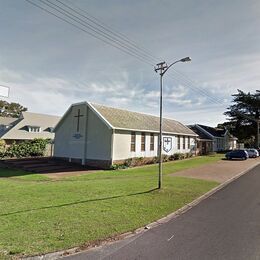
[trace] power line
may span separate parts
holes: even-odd
[[[110,33],[119,39],[120,39],[127,43],[134,48],[137,49],[145,54],[147,54],[147,58],[148,57],[154,60],[154,62],[158,62],[158,58],[153,55],[153,54],[142,47],[138,46],[137,43],[131,40],[126,36],[109,28],[108,26],[103,24],[101,21],[96,18],[92,16],[84,10],[79,8],[74,5],[70,3],[71,6],[68,5],[59,0],[56,0],[56,1],[65,6],[74,12],[85,18],[94,24]],[[80,11],[75,10],[75,8],[79,10]],[[72,8],[73,6],[74,8],[74,9]],[[81,13],[82,11],[83,13],[83,14]]]
[[[108,40],[133,53],[133,54],[141,56],[143,59],[147,59],[148,61],[147,55],[145,55],[128,46],[124,43],[123,43],[114,37],[110,35],[102,30],[96,27],[95,27],[88,22],[87,22],[76,15],[57,5],[48,0],[38,0],[50,8],[57,11],[58,12],[79,24],[84,27],[103,37]],[[152,60],[149,61],[153,62]]]
[[[200,92],[206,97],[210,99],[215,103],[219,102],[219,104],[223,105],[222,101],[218,100],[220,99],[211,97],[204,89],[194,86],[193,82],[190,80],[183,74],[174,69],[174,71],[180,75],[180,77],[176,79],[181,82],[181,80],[185,80],[186,82],[185,86],[192,89],[194,91],[192,88],[194,88],[198,91]],[[117,35],[114,31],[106,28],[106,26],[101,25],[98,23],[94,21],[91,18],[87,17],[76,11],[74,9],[67,5],[63,3],[59,0],[55,0],[58,2],[64,5],[70,9],[86,18],[91,21],[112,33],[112,34]],[[148,51],[144,50],[145,52],[149,54],[150,58],[151,56],[153,60],[158,61],[158,57],[156,57]],[[128,41],[131,45],[131,40],[127,39],[127,43]],[[190,85],[192,86],[187,86],[187,81],[188,83],[188,85],[192,84]],[[135,43],[132,45],[136,46],[137,46]],[[85,11],[81,9],[80,10],[84,12]],[[143,48],[139,49],[143,51]],[[85,12],[87,15],[88,13]],[[46,1],[50,2],[48,0]],[[176,78],[176,75],[175,76]]]
[[[63,21],[80,30],[103,42],[118,49],[123,52],[133,57],[134,57],[142,62],[143,62],[149,65],[152,65],[152,63],[148,63],[147,61],[132,53],[102,38],[97,36],[94,34],[84,29],[70,21],[69,21],[62,17],[43,7],[37,4],[36,4],[30,0],[25,0],[25,1],[50,14]]]
[[[132,56],[149,65],[154,65],[149,61],[158,59],[155,56],[151,55],[149,51],[144,50],[147,52],[147,55],[144,55],[142,50],[134,49],[128,45],[114,37],[112,37],[106,32],[93,26],[77,16],[61,7],[53,3],[48,0],[46,0],[48,3],[42,0],[38,0],[41,2],[53,10],[54,10],[74,21],[74,22],[69,21],[63,17],[60,16],[41,6],[36,4],[29,0],[24,0],[31,4],[51,14],[65,22],[71,25],[112,46]],[[223,103],[209,95],[205,90],[198,87],[194,85],[192,81],[183,74],[175,70],[174,70],[179,76],[175,75],[171,78],[180,82],[184,86],[189,88],[195,92],[200,92],[204,96],[208,98],[212,103],[223,105]],[[57,1],[76,13],[93,22],[93,20],[86,16],[81,14],[73,9],[73,8],[65,4],[58,0]],[[94,21],[94,23],[102,28],[102,29],[107,30],[106,26],[100,25]],[[92,30],[92,33],[86,30],[81,27],[82,25],[85,28]],[[147,57],[148,53],[151,57],[148,62]],[[116,35],[112,30],[108,30],[108,32],[112,33]],[[80,27],[74,23],[75,22],[81,25]],[[99,38],[99,36],[103,37],[107,39]],[[130,40],[127,42],[131,44]],[[184,81],[187,83],[183,84],[183,82]],[[94,20],[98,21],[97,19]],[[95,35],[97,34],[100,36]],[[123,39],[123,37],[120,38]]]

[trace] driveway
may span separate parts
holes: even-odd
[[[207,164],[199,167],[189,169],[177,172],[170,175],[176,176],[180,176],[193,178],[200,179],[216,181],[220,183],[222,183],[228,180],[237,175],[237,174],[247,170],[250,168],[255,166],[260,163],[260,157],[259,157],[255,159],[251,158],[244,161],[245,160],[221,160],[217,162],[211,164]]]

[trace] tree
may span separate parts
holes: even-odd
[[[254,143],[257,147],[259,142],[258,143],[259,134],[257,130],[259,129],[260,115],[260,98],[259,93],[252,94],[251,92],[246,93],[240,90],[239,89],[237,94],[231,95],[234,97],[231,106],[227,108],[227,110],[224,114],[230,118],[228,123],[227,121],[222,125],[224,126],[241,141],[242,141],[248,146],[252,146]]]
[[[27,109],[28,108],[24,107],[18,103],[12,103],[14,102],[9,103],[6,101],[0,100],[0,116],[5,117],[13,117],[15,118],[20,116],[22,112],[27,111]]]

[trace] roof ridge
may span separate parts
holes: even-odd
[[[37,115],[41,116],[45,116],[54,117],[61,118],[61,116],[48,114],[42,113],[38,113],[26,111],[24,111],[23,110],[22,115],[27,114]]]
[[[94,105],[101,106],[107,108],[120,110],[128,112],[133,113],[141,114],[142,115],[155,117],[159,119],[161,117],[152,114],[141,112],[134,111],[126,109],[119,108],[105,105],[92,102],[89,102],[90,104],[96,106]],[[176,122],[181,123],[178,120],[166,117],[163,117],[163,119],[171,120]]]

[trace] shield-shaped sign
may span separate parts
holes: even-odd
[[[170,150],[171,152],[172,146],[172,138],[170,137],[163,137],[163,149],[167,154]]]

